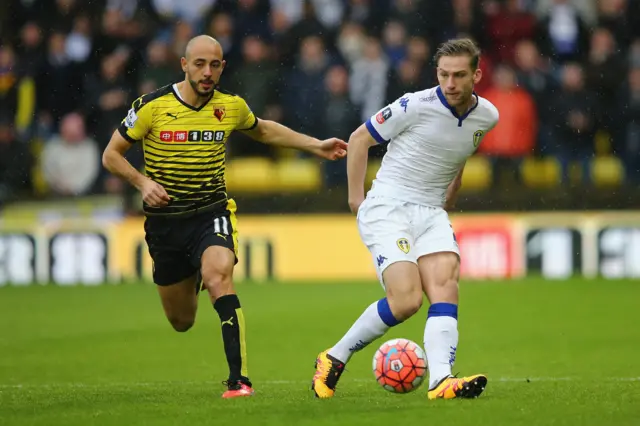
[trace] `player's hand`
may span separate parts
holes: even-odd
[[[319,142],[320,143],[314,151],[315,154],[323,158],[331,160],[335,160],[343,158],[347,155],[348,144],[342,140],[337,138],[331,138]]]
[[[151,207],[161,207],[165,206],[169,203],[170,199],[165,189],[161,185],[154,181],[150,179],[146,179],[140,191],[142,195],[144,202]]]

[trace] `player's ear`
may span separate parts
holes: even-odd
[[[181,67],[184,73],[185,72],[186,74],[187,70],[187,59],[185,57],[181,57]]]
[[[474,85],[478,84],[481,81],[482,77],[482,70],[479,68],[477,68],[474,73],[474,79],[473,77],[474,83]]]
[[[222,60],[221,65],[221,72],[225,70],[224,69],[226,65],[226,60]]]

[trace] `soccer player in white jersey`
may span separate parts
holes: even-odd
[[[386,297],[371,304],[334,346],[318,355],[312,388],[318,398],[333,398],[339,378],[352,355],[383,335],[392,327],[408,319],[421,308],[424,292],[430,303],[424,334],[424,341],[429,371],[428,399],[475,398],[481,394],[487,383],[487,377],[479,374],[460,378],[451,375],[458,345],[458,303],[459,249],[446,211],[453,207],[466,160],[475,152],[484,135],[498,123],[498,111],[489,101],[476,95],[473,87],[481,80],[481,71],[478,67],[480,52],[470,39],[450,40],[440,46],[435,56],[439,86],[415,93],[408,93],[378,112],[352,134],[349,141],[348,168],[349,206],[356,215],[360,236],[370,251],[381,283],[386,292]],[[378,143],[390,143],[373,184],[365,199],[364,186],[368,149]]]

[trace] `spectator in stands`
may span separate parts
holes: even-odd
[[[75,109],[80,101],[82,94],[82,88],[79,83],[82,79],[82,70],[70,60],[66,48],[66,34],[55,31],[48,39],[48,49],[45,62],[46,72],[41,73],[38,79],[39,86],[42,90],[39,99],[40,112],[49,116],[54,130],[62,117]]]
[[[588,50],[589,39],[588,38],[588,29],[576,6],[569,0],[553,0],[553,4],[548,10],[547,14],[538,22],[537,35],[536,39],[540,50],[545,56],[549,56],[559,63],[564,63],[568,61],[579,61],[583,59]]]
[[[550,147],[550,153],[557,155],[562,166],[564,182],[568,182],[570,178],[570,166],[577,161],[581,166],[581,174],[584,183],[588,183],[590,175],[590,163],[594,154],[594,139],[597,128],[598,104],[596,95],[585,88],[583,67],[575,63],[567,63],[562,70],[562,86],[560,91],[556,92],[549,102],[550,116],[550,123],[553,129],[554,146]]]
[[[12,117],[4,116],[0,116],[0,206],[5,202],[21,195],[29,189],[30,185],[31,161],[28,145],[21,143],[16,139]]]
[[[487,46],[484,26],[486,25],[486,17],[484,16],[480,7],[481,3],[473,0],[442,0],[436,1],[424,2],[430,5],[430,11],[424,16],[434,16],[439,17],[431,21],[444,21],[435,25],[441,29],[435,34],[431,33],[431,37],[437,36],[436,44],[445,41],[445,39],[459,37],[472,37],[483,49]],[[440,18],[451,14],[451,21]]]
[[[346,22],[340,29],[336,42],[337,49],[344,60],[351,66],[362,57],[365,45],[367,41],[364,29],[361,25],[355,22]]]
[[[419,79],[424,87],[432,87],[438,84],[436,74],[431,64],[432,54],[432,46],[426,38],[417,36],[414,36],[409,38],[407,45],[407,59],[419,66],[420,70],[420,75]]]
[[[323,130],[322,120],[317,119],[323,115],[324,107],[324,80],[326,71],[330,64],[330,59],[325,50],[324,43],[320,37],[312,36],[304,39],[301,44],[297,65],[291,72],[286,82],[284,107],[286,120],[292,128],[304,133],[315,135]]]
[[[312,1],[308,0],[303,0],[303,14],[300,20],[294,23],[290,22],[285,23],[276,21],[275,24],[287,28],[286,32],[279,34],[276,40],[278,53],[281,59],[281,65],[285,67],[294,67],[297,53],[300,49],[301,41],[309,37],[320,37],[325,47],[328,40],[325,38],[327,31],[318,18]]]
[[[100,74],[89,76],[85,84],[85,105],[91,124],[92,132],[102,147],[106,145],[113,131],[127,113],[131,103],[135,99],[132,88],[128,84],[123,72],[127,57],[114,53],[102,59]]]
[[[279,0],[270,0],[272,15],[277,16],[277,21],[286,23],[287,28],[303,19],[307,5],[314,7],[315,15],[324,28],[335,29],[340,25],[344,11],[344,4],[342,0],[309,0],[301,1]]]
[[[390,2],[389,21],[399,23],[406,32],[411,34],[424,35],[425,22],[425,18],[420,10],[420,3],[413,0],[392,0]]]
[[[624,49],[630,44],[631,38],[631,30],[629,26],[629,21],[627,17],[627,3],[635,2],[637,1],[619,0],[600,0],[597,2],[598,14],[597,25],[601,28],[605,28],[613,35],[614,43]]]
[[[350,93],[352,102],[361,110],[361,121],[365,121],[378,111],[385,103],[386,99],[387,81],[387,77],[389,70],[389,65],[387,59],[383,54],[380,42],[376,37],[368,37],[364,49],[363,56],[353,64],[350,79]]]
[[[187,1],[181,0],[151,0],[151,3],[156,13],[168,22],[172,22],[181,21],[187,23],[199,33],[202,29],[203,22],[202,20],[215,5],[217,0],[191,0]]]
[[[325,81],[326,93],[325,110],[323,116],[323,131],[316,136],[320,138],[337,137],[347,141],[352,131],[360,125],[358,111],[349,98],[349,80],[348,71],[342,66],[338,65],[330,68],[327,73]],[[330,188],[345,185],[346,183],[346,159],[338,161],[328,161],[324,162],[324,171],[325,185]]]
[[[553,112],[549,110],[548,105],[549,96],[556,88],[556,84],[551,73],[551,66],[549,60],[540,55],[536,45],[532,40],[522,40],[516,45],[515,54],[516,73],[518,84],[532,96],[539,121],[539,129],[537,141],[537,147],[543,151],[548,147],[552,145],[551,129],[548,124]]]
[[[221,45],[224,55],[224,57],[228,64],[232,67],[236,66],[241,57],[241,49],[238,42],[239,37],[236,36],[236,29],[232,16],[227,13],[221,12],[213,15],[209,24],[208,30],[208,34],[215,38]]]
[[[91,58],[91,54],[93,46],[93,36],[91,32],[91,22],[88,15],[80,15],[75,18],[73,25],[73,29],[66,38],[65,43],[65,51],[68,58],[76,64],[81,66],[81,67],[85,72],[88,68],[89,62]]]
[[[585,70],[586,87],[597,95],[597,100],[599,104],[599,110],[602,114],[598,118],[602,126],[608,129],[612,127],[616,118],[614,111],[616,103],[616,98],[620,85],[621,76],[625,75],[626,71],[626,64],[622,56],[616,53],[616,48],[615,41],[610,31],[604,28],[599,28],[592,33],[591,40],[591,46]]]
[[[243,37],[254,35],[266,40],[270,35],[269,20],[267,18],[269,11],[269,3],[256,0],[237,0],[237,9],[235,15],[235,20],[238,33]]]
[[[43,44],[43,29],[35,22],[32,21],[25,24],[21,31],[21,42],[19,46],[18,55],[19,74],[22,76],[36,77],[42,72],[44,63],[45,51]]]
[[[390,21],[385,24],[382,36],[385,54],[389,60],[391,68],[395,69],[399,66],[406,56],[407,52],[407,33],[406,29],[402,23],[398,21]]]
[[[595,24],[597,17],[596,2],[592,0],[571,0],[562,3],[568,3],[574,11],[578,14],[585,23],[585,24],[590,26]],[[549,11],[557,2],[557,0],[534,0],[535,4],[535,10],[538,20],[542,20],[548,16]]]
[[[384,103],[390,103],[401,97],[406,93],[419,91],[426,89],[425,82],[421,79],[422,73],[422,66],[420,63],[407,59],[400,61],[398,69],[393,71],[387,87],[386,102]]]
[[[486,91],[485,97],[494,104],[500,113],[500,120],[494,129],[485,136],[480,145],[478,151],[490,156],[494,167],[494,182],[499,183],[501,176],[506,181],[518,180],[519,176],[518,172],[522,159],[533,154],[535,147],[538,128],[538,118],[533,98],[528,92],[517,85],[516,74],[510,66],[503,64],[496,67],[493,77],[492,87]],[[509,176],[504,176],[506,171]]]
[[[627,177],[632,184],[636,185],[640,184],[640,64],[629,70],[627,82],[621,89],[618,94],[618,104],[616,109],[617,117],[617,125],[614,129],[614,140],[615,152],[622,160],[625,167]]]
[[[16,115],[17,101],[17,90],[18,76],[16,68],[16,64],[15,55],[13,49],[6,45],[0,47],[0,117],[12,117]]]
[[[275,119],[279,121],[282,114],[278,105],[279,99],[279,78],[280,73],[277,66],[270,58],[270,48],[263,40],[256,36],[247,36],[242,43],[243,61],[236,65],[233,72],[222,77],[222,87],[240,95],[247,101],[255,115],[267,119]],[[265,144],[258,144],[253,140],[240,132],[236,132],[231,135],[229,147],[231,153],[235,156],[250,156],[257,155],[275,157],[275,151],[271,145]]]
[[[522,9],[520,0],[506,0],[497,13],[489,17],[486,28],[487,34],[490,41],[490,54],[495,62],[505,62],[513,64],[515,49],[517,44],[520,40],[533,38],[535,30],[536,21],[534,15]]]
[[[181,70],[176,68],[176,61],[170,58],[168,44],[162,40],[157,39],[150,42],[146,51],[146,64],[141,70],[140,76],[143,83],[150,84],[145,88],[149,91],[142,93],[147,93],[158,88],[175,82],[180,75]]]
[[[72,111],[84,111],[88,134],[104,145],[135,97],[175,81],[182,74],[178,64],[188,38],[201,31],[210,34],[221,43],[228,64],[220,87],[241,94],[260,117],[282,121],[298,130],[321,136],[327,128],[341,129],[350,118],[339,113],[351,109],[360,123],[403,93],[437,85],[431,62],[433,46],[446,39],[466,35],[476,39],[484,53],[479,65],[484,77],[474,90],[481,96],[510,99],[507,93],[528,92],[535,103],[539,134],[535,145],[541,153],[559,155],[564,165],[576,160],[585,164],[594,152],[593,136],[602,129],[612,134],[616,149],[629,169],[637,170],[636,148],[636,70],[632,71],[623,93],[619,87],[628,66],[640,69],[640,0],[427,0],[127,0],[80,1],[76,0],[10,0],[0,2],[0,26],[0,117],[11,117],[18,140],[48,139],[62,116]],[[231,139],[229,155],[279,156],[268,146],[244,140],[238,132]],[[510,71],[500,68],[498,77],[506,79],[499,85],[492,75],[500,61],[514,66],[520,89],[507,89],[513,84]],[[98,180],[99,191],[120,192],[119,179]],[[330,163],[339,169],[326,172],[328,185],[338,184],[342,175],[340,163]],[[139,150],[133,148],[129,159],[139,168],[143,161]],[[495,129],[481,147],[488,148],[503,129]],[[519,115],[510,105],[503,107],[501,125],[510,114]],[[384,154],[386,144],[370,149],[371,156]],[[531,32],[534,9],[539,18],[535,25],[535,36]],[[584,80],[572,62],[584,68]],[[348,85],[349,100],[344,98],[344,84]],[[31,76],[35,81],[35,95],[31,94]]]
[[[77,113],[72,113],[67,115],[62,119],[60,127],[60,134],[47,141],[42,154],[42,161],[41,165],[45,180],[54,195],[85,195],[90,193],[98,176],[100,165],[99,160],[101,152],[95,140],[87,137],[83,118]]]

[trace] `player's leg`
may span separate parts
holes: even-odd
[[[414,262],[402,261],[390,265],[383,271],[383,280],[386,291],[386,297],[372,303],[356,321],[343,337],[329,351],[329,355],[346,364],[354,353],[361,350],[369,344],[383,335],[392,327],[406,320],[418,311],[422,304],[423,296],[418,267]]]
[[[330,349],[319,354],[316,363],[316,373],[311,385],[317,397],[328,398],[334,395],[337,382],[351,356],[382,336],[392,327],[407,319],[420,309],[423,297],[419,273],[415,258],[410,251],[411,235],[408,219],[401,205],[376,205],[372,202],[362,206],[358,218],[360,232],[364,242],[368,245],[378,269],[378,274],[386,291],[386,297],[370,304],[342,338]]]
[[[458,287],[460,264],[458,249],[454,234],[446,214],[442,209],[433,209],[424,213],[424,217],[429,217],[427,231],[416,240],[416,248],[419,252],[418,263],[423,289],[431,304],[429,308],[424,334],[424,341],[429,371],[429,398],[477,397],[485,388],[487,381],[485,376],[480,375],[458,378],[452,377],[452,368],[455,361],[459,338],[458,325],[458,302],[459,296]]]
[[[199,240],[195,249],[194,257],[200,260],[200,267],[203,283],[209,294],[214,308],[219,316],[225,353],[229,368],[229,376],[226,382],[228,389],[222,397],[248,396],[253,394],[252,385],[248,377],[245,332],[245,322],[243,312],[233,284],[233,272],[234,266],[237,261],[237,233],[235,215],[235,204],[230,200],[228,211],[223,214],[212,217],[206,217],[202,222],[198,232]]]
[[[170,323],[177,332],[185,332],[191,328],[195,321],[197,306],[197,300],[196,289],[199,282],[199,274],[197,273],[189,277],[170,285],[159,285],[157,286],[163,308],[166,316]]]
[[[382,336],[391,328],[401,323],[416,313],[421,308],[423,297],[418,268],[414,262],[401,261],[389,265],[383,273],[383,278],[386,289],[386,297],[372,303],[364,311],[342,338],[331,348],[319,354],[316,363],[316,373],[313,378],[312,387],[317,397],[324,398],[329,398],[333,396],[339,379],[347,363],[354,353],[363,349]]]
[[[145,220],[145,237],[153,263],[153,280],[157,286],[162,305],[166,316],[173,328],[179,332],[184,332],[190,329],[194,323],[197,309],[197,294],[200,282],[200,275],[197,268],[192,266],[183,249],[180,225],[178,221],[157,217],[150,217]]]

